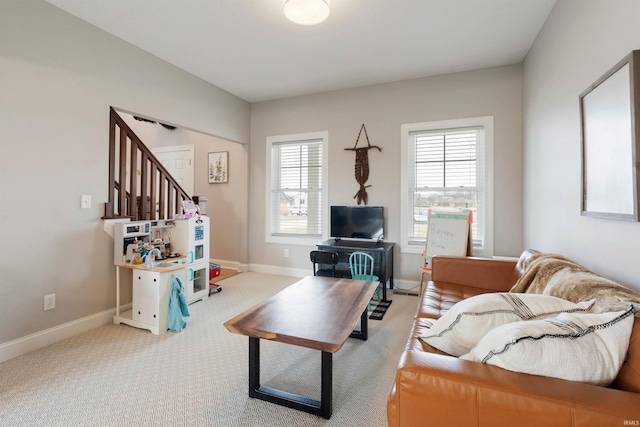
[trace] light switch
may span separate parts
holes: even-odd
[[[87,209],[91,208],[91,195],[81,195],[81,208],[83,209]]]

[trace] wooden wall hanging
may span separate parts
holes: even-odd
[[[375,148],[382,152],[381,148],[378,146],[371,146],[364,123],[362,125],[355,144],[353,148],[345,148],[344,150],[356,152],[355,165],[355,179],[360,185],[360,189],[353,198],[357,200],[357,204],[360,205],[361,203],[368,204],[368,196],[365,188],[371,187],[371,185],[365,185],[369,176],[369,169],[368,150]],[[357,147],[359,139],[363,130],[364,130],[365,136],[367,140],[367,147]]]

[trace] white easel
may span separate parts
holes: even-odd
[[[433,212],[429,209],[428,218],[428,230],[422,259],[419,297],[422,296],[423,290],[424,274],[431,273],[432,267],[432,257],[436,255],[465,256],[472,256],[472,237],[470,231],[470,226],[472,222],[472,211],[460,212]]]

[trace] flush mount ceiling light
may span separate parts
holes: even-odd
[[[329,0],[284,0],[284,13],[287,18],[293,22],[302,25],[314,25],[323,22],[329,15],[330,11]]]

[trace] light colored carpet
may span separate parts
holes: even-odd
[[[109,324],[0,364],[0,425],[23,426],[267,426],[386,426],[386,399],[392,385],[398,360],[403,350],[418,300],[413,296],[393,295],[393,303],[382,321],[369,320],[369,341],[349,339],[333,359],[333,417],[329,420],[248,397],[248,338],[227,332],[222,323],[294,282],[297,278],[250,273],[244,273],[225,280],[224,290],[190,306],[191,315],[186,328],[181,333],[172,332],[159,336],[129,326]],[[261,344],[262,384],[320,399],[320,352],[262,340]]]

